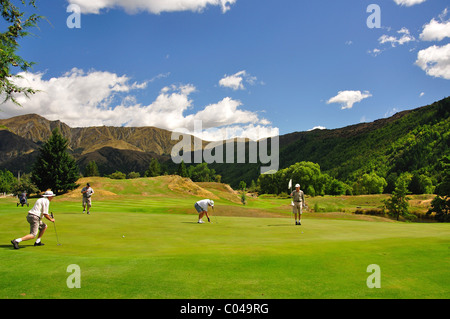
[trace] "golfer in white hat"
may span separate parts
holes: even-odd
[[[194,206],[198,213],[199,214],[198,223],[202,224],[203,222],[202,218],[206,215],[209,223],[210,221],[210,219],[208,215],[208,206],[214,207],[214,202],[213,200],[205,199],[204,200],[198,201]]]
[[[300,190],[300,185],[296,183],[295,187],[296,189],[292,192],[290,196],[293,197],[293,212],[295,219],[295,224],[297,225],[301,225],[302,208],[306,205],[304,197],[304,194],[302,190]],[[298,215],[298,219],[297,221],[297,217]]]
[[[23,241],[27,241],[38,237],[34,245],[35,246],[41,246],[45,245],[40,241],[47,227],[47,225],[40,220],[43,216],[53,223],[55,219],[51,217],[48,212],[50,203],[56,195],[51,191],[46,191],[41,198],[37,200],[33,208],[29,211],[27,216],[27,220],[30,225],[30,234],[24,236],[11,241],[15,249],[19,249],[19,243]]]
[[[94,190],[91,188],[90,183],[87,183],[86,187],[84,187],[81,191],[82,195],[83,194],[82,202],[83,210],[83,214],[86,210],[86,205],[87,207],[87,214],[90,215],[90,209],[92,206],[91,196],[94,194]]]

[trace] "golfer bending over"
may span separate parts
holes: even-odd
[[[295,187],[296,189],[292,192],[290,196],[293,197],[293,212],[295,219],[295,224],[297,225],[301,225],[302,208],[307,205],[305,204],[304,194],[302,190],[300,190],[300,185],[296,183]],[[298,222],[297,219],[297,214],[298,216]]]
[[[207,199],[203,199],[205,200],[198,201],[194,206],[196,209],[199,215],[198,223],[202,224],[203,222],[202,218],[206,215],[209,223],[210,221],[210,219],[208,215],[208,206],[214,207],[214,201]]]
[[[30,234],[20,238],[11,241],[15,249],[19,249],[19,243],[23,241],[27,241],[33,239],[38,235],[38,237],[34,245],[35,246],[42,246],[44,245],[41,241],[42,236],[47,228],[46,224],[41,221],[42,215],[50,221],[53,222],[56,220],[50,217],[48,212],[50,203],[55,196],[52,191],[46,191],[43,195],[43,197],[37,200],[33,208],[29,211],[27,216],[27,220],[30,225]],[[39,229],[39,234],[37,233]]]

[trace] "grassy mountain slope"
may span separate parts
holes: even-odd
[[[285,168],[298,162],[307,161],[318,163],[323,171],[343,181],[352,180],[367,172],[375,171],[378,175],[386,177],[391,173],[399,173],[407,171],[416,171],[439,180],[439,172],[436,166],[441,156],[450,154],[450,97],[431,105],[408,111],[400,112],[389,118],[379,120],[369,123],[364,123],[333,130],[317,130],[306,132],[298,132],[280,136],[280,168]],[[211,166],[222,176],[222,180],[236,187],[241,179],[249,184],[252,179],[256,181],[260,173],[259,164],[215,164]]]
[[[39,144],[46,141],[51,135],[53,129],[58,128],[62,134],[69,141],[69,149],[75,154],[83,155],[107,147],[113,147],[119,149],[146,152],[152,152],[159,155],[170,154],[173,147],[179,140],[171,140],[172,132],[166,130],[153,127],[110,127],[104,126],[100,127],[72,128],[68,126],[60,121],[50,121],[36,114],[29,114],[27,115],[19,116],[8,119],[0,120],[0,127],[6,128],[11,132],[21,137]],[[194,145],[192,138],[192,146]]]
[[[340,179],[345,180],[359,174],[373,170],[384,176],[393,171],[400,172],[418,170],[433,171],[437,160],[450,152],[450,97],[431,105],[413,110],[399,113],[392,117],[365,124],[361,124],[337,130],[314,131],[309,134],[300,135],[298,139],[282,148],[280,152],[280,164],[285,167],[301,161],[310,161],[319,163],[323,170]]]
[[[25,172],[30,172],[32,164],[37,156],[36,151],[42,143],[50,137],[53,129],[57,128],[68,141],[69,152],[74,156],[82,172],[89,161],[95,160],[99,167],[101,175],[113,173],[117,170],[127,173],[134,171],[142,173],[147,169],[151,159],[156,157],[161,162],[169,161],[171,149],[180,141],[171,139],[172,132],[152,127],[129,128],[125,127],[105,127],[72,128],[59,121],[50,121],[36,114],[29,114],[8,119],[0,120],[0,166],[14,172],[20,171]],[[192,139],[192,147],[194,144],[194,139]]]

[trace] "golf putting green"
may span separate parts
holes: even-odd
[[[33,247],[34,241],[22,242],[18,251],[11,248],[10,240],[27,234],[26,209],[14,208],[12,199],[1,199],[0,214],[2,221],[0,228],[0,298],[149,298],[153,299],[208,298],[296,299],[301,298],[448,298],[450,291],[450,224],[383,223],[365,221],[303,218],[302,226],[295,226],[290,218],[259,218],[219,216],[211,219],[213,223],[198,224],[190,201],[183,199],[173,205],[185,205],[187,214],[163,213],[167,208],[162,204],[163,200],[145,199],[134,208],[131,201],[95,201],[91,215],[82,214],[78,201],[53,201],[50,208],[55,212],[57,230],[61,246],[57,246],[54,228],[50,223],[43,240],[45,247]],[[373,264],[379,265],[381,288],[368,288],[367,279],[371,274],[366,268]],[[67,282],[72,273],[67,271],[70,265],[78,265],[80,270],[79,288],[69,288]],[[217,209],[223,213],[229,203]]]

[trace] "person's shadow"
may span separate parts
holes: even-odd
[[[14,246],[11,244],[7,245],[0,245],[0,248],[3,249],[9,249],[14,250]],[[23,249],[34,245],[21,245],[20,244],[19,249]]]

